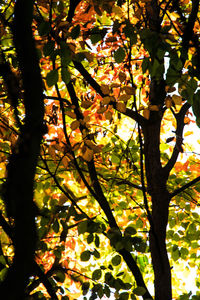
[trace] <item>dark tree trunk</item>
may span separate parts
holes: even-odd
[[[151,222],[150,239],[150,247],[154,272],[155,298],[157,300],[168,300],[172,299],[171,282],[171,275],[169,262],[165,243],[166,235],[166,229],[168,221],[168,212],[170,197],[166,187],[167,176],[163,170],[160,160],[160,152],[159,148],[160,142],[160,131],[161,117],[160,112],[151,112],[151,116],[147,125],[143,128],[144,140],[145,167],[146,173],[148,192],[151,196],[152,204],[152,210],[150,224]]]

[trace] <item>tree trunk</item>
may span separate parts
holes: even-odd
[[[147,188],[152,200],[152,211],[150,223],[151,223],[150,238],[150,248],[154,272],[155,280],[154,284],[155,288],[155,300],[168,300],[172,299],[171,282],[171,272],[165,243],[166,235],[166,229],[168,221],[168,211],[170,198],[166,186],[167,177],[164,172],[160,160],[160,152],[159,148],[160,142],[160,129],[161,117],[159,112],[151,112],[151,116],[147,125],[143,128],[144,140],[145,167],[147,182]]]

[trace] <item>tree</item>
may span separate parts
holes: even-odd
[[[199,1],[113,0],[68,0],[4,1],[0,6],[0,66],[1,86],[0,95],[1,183],[1,205],[0,292],[7,295],[7,299],[77,299],[82,293],[86,299],[148,299],[165,300],[176,299],[200,299],[200,293],[194,295],[184,287],[184,278],[192,268],[199,274],[199,221],[198,198],[200,190],[200,181],[198,151],[192,149],[191,128],[193,122],[200,126],[200,92],[198,86],[200,75]],[[193,285],[199,288],[198,276]],[[192,139],[197,139],[194,133]]]

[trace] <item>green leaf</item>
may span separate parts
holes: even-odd
[[[92,34],[90,37],[90,39],[93,45],[102,40],[102,38],[101,34]]]
[[[62,80],[66,83],[64,84],[68,84],[69,83],[71,79],[71,75],[68,70],[67,68],[63,67],[62,66],[61,72],[61,76]]]
[[[71,31],[71,35],[72,39],[76,39],[80,34],[80,25],[77,25],[74,27],[73,28]]]
[[[58,70],[56,69],[54,70],[52,70],[47,74],[46,79],[47,85],[50,87],[54,85],[58,82]]]
[[[100,257],[100,253],[96,250],[98,249],[94,249],[93,254],[95,258],[99,259]]]
[[[83,284],[82,282],[82,287],[83,295],[86,295],[88,292],[90,285],[90,283],[88,282],[84,282]]]
[[[51,28],[50,23],[46,21],[44,21],[41,23],[40,24],[38,28],[39,35],[42,36],[46,35],[50,32]]]
[[[137,232],[135,228],[131,226],[129,226],[125,229],[124,234],[125,235],[135,235]]]
[[[96,269],[98,270],[94,270],[94,272],[92,274],[92,279],[95,280],[99,280],[101,278],[102,274],[102,270],[100,269]]]
[[[138,287],[133,290],[133,291],[135,295],[139,296],[143,296],[145,294],[146,290],[144,287]]]
[[[53,41],[49,41],[44,45],[43,52],[45,56],[49,56],[53,53],[55,46],[55,42]]]
[[[82,221],[84,222],[80,222],[78,225],[78,232],[79,236],[81,234],[85,234],[83,233],[87,232],[88,225],[88,221]]]
[[[125,292],[124,292],[120,294],[118,299],[121,300],[128,300],[129,298],[129,293]]]
[[[72,59],[71,55],[71,51],[69,47],[65,42],[61,42],[60,45],[60,51],[61,63],[62,67],[67,67],[71,61]]]
[[[57,219],[56,218],[55,222],[54,222],[52,227],[55,233],[58,233],[59,231],[59,223]]]
[[[91,233],[90,233],[87,238],[87,242],[88,244],[92,243],[94,239],[94,235]]]
[[[114,58],[116,62],[116,63],[120,63],[124,61],[126,55],[125,51],[123,47],[119,47],[114,53]]]
[[[82,252],[80,257],[81,259],[81,261],[89,261],[91,254],[92,253],[88,250],[87,250],[83,252]]]
[[[100,240],[98,235],[95,235],[95,246],[98,247],[99,247],[100,243]]]
[[[120,264],[121,262],[121,256],[119,255],[115,255],[117,256],[113,257],[111,261],[113,266],[116,266]]]
[[[57,281],[63,283],[65,280],[65,273],[60,271],[58,271],[54,277],[56,280]]]

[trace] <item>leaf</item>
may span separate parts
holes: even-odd
[[[39,35],[42,36],[49,34],[49,33],[51,29],[50,23],[46,21],[42,21],[44,22],[41,22],[38,28]]]
[[[53,41],[49,41],[44,45],[43,52],[45,56],[49,56],[53,53],[55,46],[55,42]]]
[[[113,266],[118,266],[121,262],[121,256],[119,255],[115,255],[117,256],[113,257],[111,261]]]
[[[61,72],[61,76],[62,80],[66,83],[64,84],[68,84],[69,83],[71,79],[71,75],[68,70],[67,68],[63,67],[62,66]]]
[[[71,34],[72,39],[76,39],[80,34],[80,25],[79,24],[77,25],[76,26],[72,28],[71,32],[70,36]]]
[[[117,102],[116,107],[117,110],[123,113],[124,112],[126,112],[126,107],[125,103],[121,102]]]
[[[120,82],[123,83],[126,79],[126,74],[124,72],[120,71],[119,76],[118,74]]]
[[[103,98],[101,102],[104,106],[105,105],[109,104],[112,99],[112,98],[113,97],[107,96]]]
[[[101,34],[92,34],[90,37],[92,44],[94,45],[100,41],[102,40],[102,38]]]
[[[125,86],[124,89],[127,95],[135,95],[136,89],[135,87]]]
[[[82,252],[80,257],[81,261],[86,261],[84,262],[89,261],[91,254],[92,253],[88,250],[87,250],[83,252]]]
[[[87,147],[86,147],[82,149],[82,158],[87,161],[90,162],[93,158],[94,153],[93,150]]]
[[[80,122],[77,120],[73,121],[70,125],[71,129],[74,130],[78,129],[80,125]]]
[[[94,272],[92,274],[92,279],[95,280],[99,280],[101,278],[102,274],[102,270],[100,269],[96,269],[98,270],[94,270]]]
[[[105,118],[110,121],[112,120],[113,115],[111,111],[106,111],[105,114]]]
[[[87,100],[83,100],[85,101],[82,101],[81,106],[82,107],[86,109],[88,109],[90,107],[92,107],[90,106],[94,103],[92,102]]]
[[[171,96],[167,96],[165,100],[165,104],[167,108],[170,108],[171,107],[173,103],[172,102],[172,97]]]
[[[142,296],[146,293],[146,289],[142,287],[138,287],[133,290],[134,294],[138,296]]]
[[[182,97],[178,95],[173,95],[172,97],[172,101],[173,101],[175,105],[181,105],[182,103]]]
[[[121,102],[127,103],[127,102],[131,97],[131,95],[124,94],[120,95],[119,99],[117,100],[119,101],[123,101]]]
[[[102,84],[101,87],[101,91],[102,91],[104,95],[108,95],[110,92],[109,86],[104,84]]]
[[[116,62],[116,63],[120,63],[124,61],[126,55],[125,51],[123,47],[119,47],[114,53],[114,58]]]
[[[54,70],[52,70],[47,74],[46,79],[47,85],[50,87],[54,85],[58,82],[58,70],[56,69]]]

